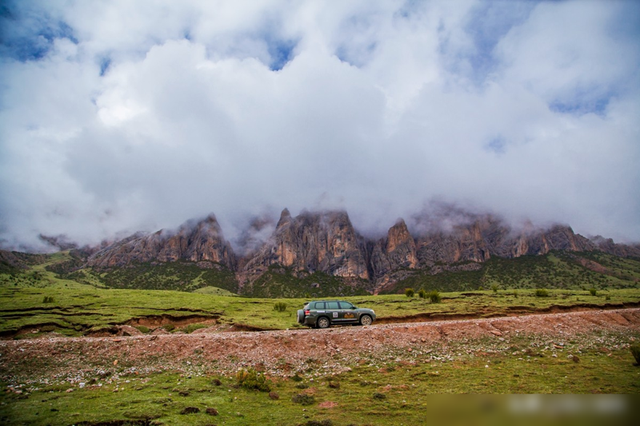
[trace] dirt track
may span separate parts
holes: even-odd
[[[252,332],[220,332],[215,327],[198,330],[191,334],[175,334],[120,337],[51,338],[28,340],[0,341],[0,379],[10,383],[49,383],[57,381],[80,382],[90,377],[143,373],[166,370],[176,370],[186,374],[231,373],[243,366],[252,366],[273,375],[291,375],[297,372],[314,371],[319,375],[343,371],[356,364],[378,365],[387,362],[425,362],[481,353],[510,351],[525,344],[553,355],[581,349],[595,348],[604,351],[625,345],[640,336],[640,308],[627,309],[530,315],[495,318],[398,324],[381,324],[368,327],[336,327],[326,330],[295,330]]]

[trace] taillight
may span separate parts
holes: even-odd
[[[310,310],[305,310],[304,313],[306,315],[310,315]]]

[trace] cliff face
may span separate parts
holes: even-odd
[[[364,240],[357,235],[346,212],[340,211],[336,212],[314,213],[305,212],[294,218],[290,214],[286,208],[282,213],[273,235],[260,249],[243,259],[238,274],[241,282],[250,282],[261,275],[272,265],[280,265],[298,271],[314,272],[319,271],[340,277],[369,279]]]
[[[185,223],[174,233],[162,230],[150,235],[137,234],[120,241],[105,248],[90,256],[87,265],[99,269],[105,269],[125,266],[134,262],[172,262],[180,260],[195,262],[213,262],[221,264],[232,270],[236,269],[236,257],[229,243],[225,241],[221,230],[215,216],[211,215],[197,223],[189,222]]]
[[[161,262],[190,261],[206,267],[212,263],[222,264],[234,272],[241,286],[250,285],[273,266],[284,267],[294,275],[321,272],[347,280],[353,279],[369,281],[374,288],[383,289],[419,270],[434,274],[445,271],[476,270],[491,257],[514,258],[526,255],[543,255],[552,250],[575,251],[588,251],[599,250],[618,256],[640,257],[640,247],[616,244],[601,237],[590,240],[573,232],[569,226],[556,225],[548,229],[537,229],[530,225],[515,231],[499,218],[489,215],[464,215],[455,222],[451,221],[446,226],[439,226],[434,218],[423,218],[431,227],[412,233],[402,218],[389,229],[386,236],[377,240],[367,240],[356,232],[346,211],[334,211],[316,213],[304,212],[294,218],[286,208],[277,223],[264,218],[255,220],[239,239],[244,254],[238,257],[225,239],[216,218],[212,215],[199,222],[187,222],[175,232],[161,231],[148,235],[134,235],[100,250],[91,256],[86,265],[99,269],[122,267],[134,262]]]

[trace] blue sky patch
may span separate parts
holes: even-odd
[[[452,57],[449,67],[452,72],[463,75],[477,84],[481,84],[496,70],[499,65],[494,55],[494,49],[501,39],[514,27],[525,21],[538,3],[534,1],[526,2],[491,2],[481,3],[470,11],[470,17],[463,30],[471,37],[473,44],[473,49],[465,52],[456,52],[450,47],[446,37],[440,49],[441,54]],[[446,34],[446,28],[440,27],[440,33]]]
[[[503,155],[506,151],[506,147],[507,141],[502,135],[498,135],[487,142],[484,146],[485,149],[498,155]]]
[[[22,61],[39,60],[45,57],[53,46],[55,39],[66,38],[76,44],[78,43],[73,30],[69,25],[62,21],[51,19],[48,15],[34,16],[24,10],[16,10],[15,5],[9,2],[0,8],[0,55]]]
[[[581,115],[591,113],[604,116],[607,108],[610,101],[610,97],[601,97],[587,101],[582,101],[574,99],[568,100],[555,100],[549,104],[549,110],[556,112],[570,114]]]
[[[280,71],[289,61],[293,59],[293,52],[297,44],[297,40],[267,40],[268,51],[271,58],[270,69],[273,71]]]
[[[100,76],[104,76],[108,70],[111,64],[112,63],[111,58],[107,57],[100,59]]]

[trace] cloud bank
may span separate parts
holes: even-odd
[[[629,1],[523,2],[445,1],[320,2],[314,1],[121,1],[6,1],[1,8],[0,85],[0,242],[6,248],[43,248],[38,235],[63,235],[84,245],[136,231],[175,227],[187,219],[215,213],[228,237],[237,237],[253,216],[289,209],[343,208],[349,212],[356,227],[368,233],[387,229],[399,217],[410,217],[434,199],[501,214],[513,220],[531,219],[535,223],[567,222],[582,234],[601,234],[622,241],[640,241],[640,4]]]

